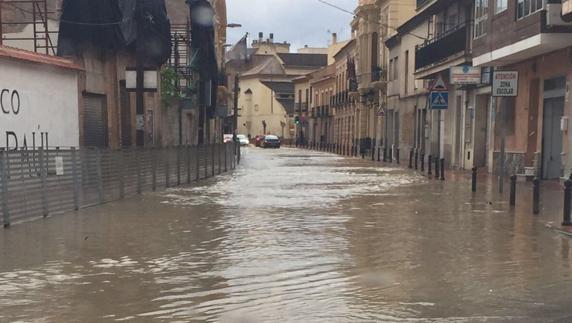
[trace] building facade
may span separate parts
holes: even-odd
[[[568,88],[572,78],[571,39],[572,24],[562,19],[562,1],[509,1],[500,6],[493,1],[477,0],[474,4],[475,16],[473,50],[473,61],[476,66],[491,67],[497,70],[519,71],[518,90],[517,96],[513,98],[490,98],[493,109],[490,113],[496,115],[491,127],[494,131],[494,137],[491,141],[491,170],[499,173],[502,159],[506,174],[532,172],[541,179],[557,179],[569,176],[572,168],[571,144],[572,138],[568,129],[571,112],[570,100]],[[506,138],[506,153],[504,158],[501,157],[502,136]]]

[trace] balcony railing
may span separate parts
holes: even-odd
[[[372,68],[371,81],[373,82],[377,82],[382,81],[383,75],[383,70],[381,67],[375,66],[373,67]]]
[[[467,42],[467,24],[461,24],[445,32],[428,41],[421,45],[416,46],[415,68],[417,70],[434,64],[440,62],[453,55],[466,50]]]

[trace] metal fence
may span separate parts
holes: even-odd
[[[0,203],[2,216],[0,222],[5,228],[12,223],[69,211],[121,199],[148,191],[153,191],[189,183],[217,175],[235,168],[240,156],[239,147],[233,143],[201,146],[181,146],[177,147],[110,150],[94,148],[0,151]]]

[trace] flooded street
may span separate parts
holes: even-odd
[[[572,241],[545,228],[545,223],[559,218],[533,218],[526,205],[510,211],[507,203],[489,192],[472,196],[468,185],[430,180],[406,169],[388,168],[365,161],[296,149],[266,150],[250,148],[244,152],[243,161],[237,171],[201,183],[197,186],[174,189],[47,219],[18,225],[0,232],[0,322],[418,322],[572,322]]]

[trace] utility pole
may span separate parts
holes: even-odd
[[[238,106],[238,99],[240,90],[239,85],[239,81],[240,79],[238,73],[236,73],[234,79],[233,100],[233,109],[234,113],[233,118],[233,134],[235,137],[238,133],[238,115],[239,111]]]
[[[137,28],[136,51],[136,145],[142,148],[145,144],[144,115],[144,75],[143,46],[142,41],[143,29],[142,27],[143,23],[142,18],[143,16],[141,7],[139,2],[136,3],[136,24]]]
[[[179,66],[180,62],[179,43],[179,37],[178,33],[175,33],[174,46],[174,67],[176,75],[175,84],[176,90],[175,88],[175,93],[178,99],[180,94],[180,89]],[[179,118],[178,122],[179,130],[179,145],[183,145],[183,121],[182,123],[183,111],[182,106],[178,100],[177,101],[179,112]]]

